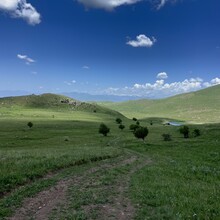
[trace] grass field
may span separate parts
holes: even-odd
[[[219,124],[189,125],[191,131],[195,128],[200,128],[202,136],[194,138],[191,133],[189,139],[184,139],[175,126],[167,126],[161,124],[165,119],[151,118],[140,121],[141,125],[149,127],[149,133],[145,142],[136,139],[128,127],[133,121],[121,116],[125,129],[121,131],[115,121],[116,115],[102,112],[82,111],[63,111],[52,108],[25,108],[16,106],[12,108],[4,106],[0,110],[0,220],[12,215],[16,219],[74,219],[104,219],[119,219],[123,215],[125,219],[220,219],[220,147]],[[111,129],[110,135],[104,137],[97,132],[101,122],[106,123]],[[169,133],[172,137],[172,141],[165,142],[162,138],[162,133]],[[32,121],[34,125],[30,130],[27,125],[27,121]],[[152,120],[154,125],[149,125]]]
[[[134,117],[141,118],[155,117],[166,118],[174,118],[177,120],[183,120],[189,123],[220,123],[220,116],[219,112],[220,106],[220,84],[200,91],[183,94],[168,98],[164,99],[156,100],[140,100],[123,102],[119,103],[106,102],[98,103],[101,105],[112,109],[120,112],[126,116],[130,118]]]

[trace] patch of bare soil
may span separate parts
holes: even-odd
[[[123,158],[119,158],[117,162],[112,163],[111,160],[107,160],[102,164],[89,169],[80,175],[75,175],[59,181],[56,185],[48,189],[41,192],[34,197],[25,199],[21,208],[17,209],[13,217],[6,218],[9,220],[26,220],[30,219],[43,220],[48,219],[50,215],[54,209],[58,209],[67,202],[68,190],[70,186],[79,186],[87,184],[89,188],[92,187],[91,181],[92,180],[86,177],[101,170],[107,170],[124,166],[133,163],[138,160],[138,156],[128,155]],[[131,169],[128,175],[124,176],[122,181],[118,181],[115,186],[111,186],[108,190],[114,190],[116,192],[111,200],[113,202],[102,205],[93,205],[93,204],[83,207],[85,213],[89,213],[93,208],[98,209],[102,216],[96,218],[101,220],[110,219],[117,219],[121,220],[125,219],[127,220],[132,219],[135,210],[130,201],[126,196],[126,192],[128,191],[130,176],[136,171],[150,162],[146,161]]]

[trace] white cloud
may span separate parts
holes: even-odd
[[[90,67],[86,65],[85,65],[81,68],[86,69],[90,69]]]
[[[71,86],[75,84],[76,84],[76,80],[71,80],[73,81],[64,81],[65,84],[69,86]]]
[[[31,25],[35,25],[40,23],[41,21],[41,16],[31,4],[26,2],[26,0],[0,0],[0,10],[6,11],[8,13],[12,15],[10,16],[17,18],[21,18],[25,20]]]
[[[156,5],[156,9],[159,10],[164,7],[167,3],[175,3],[180,0],[152,0],[152,3]]]
[[[157,78],[160,79],[167,79],[168,77],[168,76],[166,72],[160,72],[162,73],[158,73]]]
[[[139,2],[143,1],[145,0],[77,0],[78,2],[83,4],[86,8],[96,8],[101,9],[110,10],[110,11],[117,7],[124,5],[128,5],[135,4]],[[147,0],[154,4],[156,5],[156,9],[159,10],[163,7],[164,7],[167,2],[174,2],[178,0]]]
[[[211,84],[213,85],[217,85],[220,84],[220,78],[215,78],[211,80]]]
[[[204,82],[203,85],[205,87],[209,87],[213,86],[218,85],[220,84],[220,78],[217,77],[213,79],[209,82]]]
[[[137,3],[138,2],[143,1],[141,0],[79,0],[77,1],[85,5],[85,7],[90,8],[98,8],[108,10],[112,10],[117,7],[124,5],[128,5]]]
[[[160,9],[165,5],[168,0],[160,0],[159,4],[157,6],[158,11]]]
[[[156,39],[154,37],[151,39],[145,35],[143,34],[141,34],[137,36],[136,39],[137,40],[131,40],[126,43],[127,44],[133,47],[152,47],[156,41]]]
[[[0,0],[0,9],[5,10],[16,10],[19,0]]]
[[[26,64],[28,65],[32,63],[36,62],[36,61],[26,55],[24,55],[18,54],[17,57],[18,58],[25,61]]]
[[[190,78],[190,80],[188,81],[193,82],[204,82],[202,81],[204,80],[199,77],[195,78]]]
[[[104,93],[109,95],[128,96],[135,96],[153,98],[162,98],[184,93],[195,91],[208,87],[220,84],[220,78],[215,78],[209,81],[210,82],[205,82],[200,78],[193,78],[189,79],[186,79],[182,81],[175,82],[169,83],[165,83],[165,80],[163,79],[156,80],[154,83],[147,83],[143,84],[135,83],[133,86],[129,87],[127,86],[123,88],[112,88],[112,87],[105,90]]]

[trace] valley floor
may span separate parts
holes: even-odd
[[[111,219],[159,220],[163,219],[176,220],[195,219],[220,220],[220,149],[219,124],[189,125],[190,137],[186,140],[180,133],[178,127],[162,125],[163,119],[152,118],[140,121],[140,125],[148,127],[149,133],[145,141],[136,139],[129,129],[130,125],[136,123],[132,120],[121,117],[125,130],[120,130],[114,116],[108,114],[79,112],[72,112],[68,113],[40,111],[33,115],[33,110],[28,110],[21,116],[4,114],[0,119],[0,219],[26,220],[33,219],[68,219],[75,220],[98,219],[102,220]],[[107,124],[111,130],[106,138],[97,132],[101,122]],[[191,132],[196,128],[201,131],[201,136],[195,138]],[[169,134],[172,141],[164,141],[161,134]],[[28,121],[32,121],[34,126],[30,128],[26,127]]]

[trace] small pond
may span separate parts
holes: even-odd
[[[182,122],[170,121],[169,120],[168,124],[174,126],[182,126],[184,124]]]

